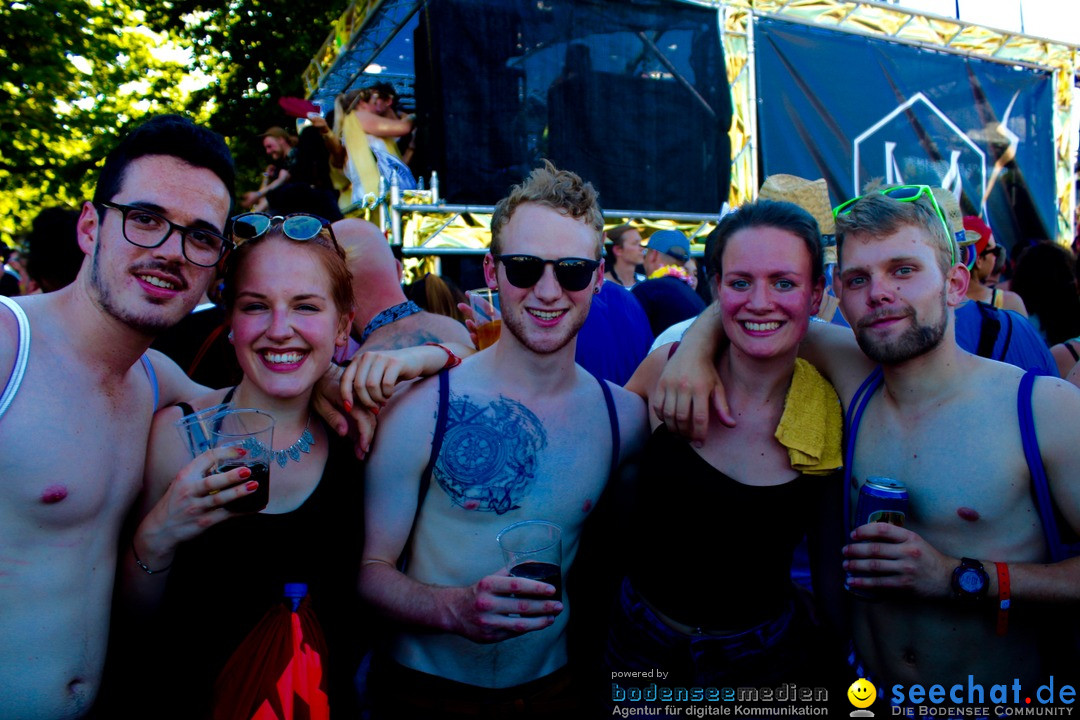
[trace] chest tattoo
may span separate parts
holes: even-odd
[[[471,401],[468,396],[458,396],[452,393],[449,400],[445,436],[433,473],[438,484],[456,505],[465,509],[503,514],[518,507],[520,502],[531,490],[537,474],[540,453],[547,445],[546,433],[540,419],[521,403],[502,397],[482,405]]]

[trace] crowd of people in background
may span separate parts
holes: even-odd
[[[1063,550],[1080,530],[1080,460],[1071,426],[1080,413],[1080,262],[1072,250],[1047,240],[1006,250],[983,219],[943,207],[928,186],[875,187],[823,213],[796,195],[751,202],[723,217],[706,238],[631,221],[608,228],[588,179],[545,163],[509,191],[494,209],[483,282],[501,294],[502,335],[481,352],[456,279],[429,273],[409,285],[382,228],[352,215],[389,183],[416,188],[409,162],[416,119],[397,108],[394,86],[384,83],[342,94],[328,115],[311,114],[298,136],[276,125],[259,137],[268,160],[259,188],[236,194],[233,160],[221,136],[176,115],[157,116],[132,131],[106,158],[93,197],[79,208],[45,208],[16,252],[5,248],[0,286],[0,447],[0,717],[316,718],[608,717],[646,677],[674,688],[822,686],[845,708],[847,686],[860,677],[876,683],[884,703],[917,704],[899,688],[978,679],[985,684],[1080,678],[1080,563]],[[173,426],[184,417],[230,403],[274,418],[272,482],[262,508],[236,512],[234,504],[267,490],[247,467],[229,466],[249,449],[191,450]],[[514,576],[494,541],[501,529],[522,520],[544,520],[561,528],[561,558],[553,576]],[[908,489],[905,523],[853,522],[861,488],[876,475],[901,480]],[[298,583],[291,613],[308,618],[308,643],[274,640],[285,587]],[[303,683],[272,660],[309,652],[320,658]],[[657,701],[653,715],[683,715]]]

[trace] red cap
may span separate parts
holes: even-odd
[[[984,252],[992,236],[992,230],[978,216],[965,216],[963,219],[963,225],[965,230],[966,240],[971,241],[974,237],[975,243],[975,256],[976,258]]]

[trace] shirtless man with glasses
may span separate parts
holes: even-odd
[[[117,557],[132,559],[117,548],[121,524],[141,487],[147,438],[154,410],[194,391],[190,382],[165,356],[147,349],[157,333],[175,324],[192,309],[214,276],[214,263],[221,256],[234,179],[231,155],[219,136],[176,115],[156,117],[133,131],[107,158],[92,202],[85,203],[77,226],[79,246],[87,256],[74,283],[54,293],[21,298],[0,311],[0,372],[6,383],[0,405],[0,606],[0,717],[45,720],[83,717],[90,709],[101,681]]]

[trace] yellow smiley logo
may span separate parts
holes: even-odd
[[[854,707],[862,709],[868,707],[873,704],[876,698],[876,689],[874,685],[866,679],[861,678],[852,683],[848,689],[847,694],[849,700]]]

